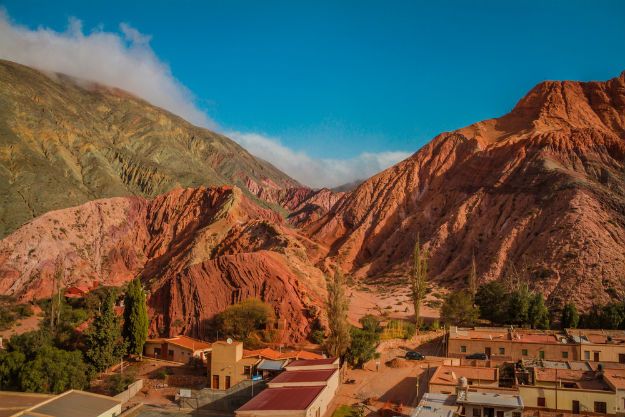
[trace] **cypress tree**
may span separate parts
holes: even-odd
[[[119,320],[114,311],[114,301],[115,295],[112,291],[107,293],[102,306],[100,313],[96,316],[87,333],[86,342],[86,356],[89,362],[97,372],[101,372],[105,370],[122,357],[125,351],[125,347],[121,335],[121,330]]]
[[[129,283],[124,302],[124,322],[122,334],[128,346],[128,354],[142,355],[144,345],[148,335],[148,329],[149,323],[146,302],[146,297],[139,276]]]
[[[563,329],[570,328],[577,328],[579,321],[579,315],[575,305],[571,303],[567,303],[564,307],[562,311],[561,326]]]

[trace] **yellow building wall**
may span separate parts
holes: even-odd
[[[520,385],[518,388],[525,407],[538,408],[538,397],[545,397],[545,408],[555,410],[572,411],[573,400],[580,401],[580,413],[589,412],[594,412],[594,401],[606,402],[606,410],[608,414],[615,414],[616,410],[616,396],[614,392],[606,391],[597,391],[561,388],[556,389],[552,388]],[[557,406],[556,403],[556,395],[557,397]]]
[[[219,342],[212,345],[210,374],[209,377],[211,388],[216,389],[214,385],[214,380],[215,376],[219,376],[219,389],[225,389],[226,383],[226,377],[230,376],[230,385],[231,387],[246,379],[250,379],[250,374],[245,372],[245,366],[253,367],[259,360],[256,358],[242,358],[243,354],[243,344],[239,342],[235,342],[231,344]]]
[[[544,352],[544,359],[561,361],[566,360],[572,361],[578,360],[579,350],[577,346],[573,344],[546,344],[525,342],[506,340],[478,340],[458,339],[450,338],[448,341],[448,356],[455,357],[462,357],[474,353],[486,353],[487,348],[490,348],[492,357],[507,357],[513,360],[536,358],[540,358],[540,351]],[[462,346],[466,346],[466,351],[462,352]],[[504,348],[504,353],[500,354],[500,348]],[[522,354],[524,350],[528,351],[526,355]]]
[[[581,344],[580,347],[582,360],[609,362],[619,362],[619,354],[625,354],[625,345],[601,344]],[[595,352],[599,353],[599,357],[597,361],[595,358]]]

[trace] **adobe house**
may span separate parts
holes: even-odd
[[[244,357],[243,343],[234,341],[228,338],[228,341],[218,341],[212,344],[212,348],[209,375],[209,380],[211,389],[220,390],[226,390],[242,381],[252,378],[252,375],[256,373],[255,367],[263,360],[257,356]]]
[[[205,362],[208,360],[212,347],[210,343],[182,335],[170,338],[162,338],[148,339],[144,346],[144,356],[159,359],[167,360],[176,362],[187,363],[192,358],[200,359]]]

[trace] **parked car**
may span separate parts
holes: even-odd
[[[484,353],[474,353],[466,356],[466,359],[471,359],[484,360],[488,360],[488,356]]]
[[[407,351],[405,355],[405,358],[409,360],[424,360],[425,358],[426,357],[422,354],[418,352],[414,351]]]

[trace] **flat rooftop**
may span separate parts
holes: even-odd
[[[599,377],[598,373],[593,371],[569,369],[547,368],[534,368],[536,382],[548,382],[565,384],[564,388],[573,388],[591,390],[609,390],[609,386]]]
[[[566,331],[577,343],[586,344],[614,344],[618,345],[625,344],[625,330],[614,330],[592,329],[566,329]]]
[[[53,397],[53,395],[4,391],[0,391],[0,417],[8,417],[13,415],[22,410],[25,410],[43,402]]]
[[[24,417],[33,415],[51,417],[97,417],[117,406],[121,404],[121,401],[114,398],[82,391],[74,391],[72,390],[45,401],[41,404],[30,408],[22,414]]]
[[[464,377],[473,382],[477,381],[494,382],[498,380],[497,375],[498,371],[497,368],[462,366],[452,366],[442,365],[437,368],[430,380],[430,384],[449,385],[457,385],[459,377]]]
[[[308,370],[286,371],[280,374],[271,380],[270,383],[291,383],[314,382],[326,382],[334,373],[338,372],[338,369],[321,369],[319,370]]]
[[[299,411],[306,410],[317,397],[325,387],[323,386],[292,387],[267,388],[237,410],[235,411]]]
[[[453,417],[458,408],[455,395],[432,393],[425,393],[422,398],[417,407],[411,415],[411,417]]]
[[[604,371],[603,376],[604,380],[615,389],[624,390],[625,388],[625,369],[608,369]]]
[[[506,341],[528,343],[553,344],[565,344],[570,343],[568,336],[564,333],[552,331],[545,331],[524,329],[494,328],[483,327],[471,328],[463,328],[451,327],[449,334],[450,339],[466,340],[499,341]]]
[[[457,402],[465,404],[502,407],[507,408],[518,408],[523,407],[523,402],[521,397],[517,395],[482,392],[473,392],[469,391],[458,396]]]

